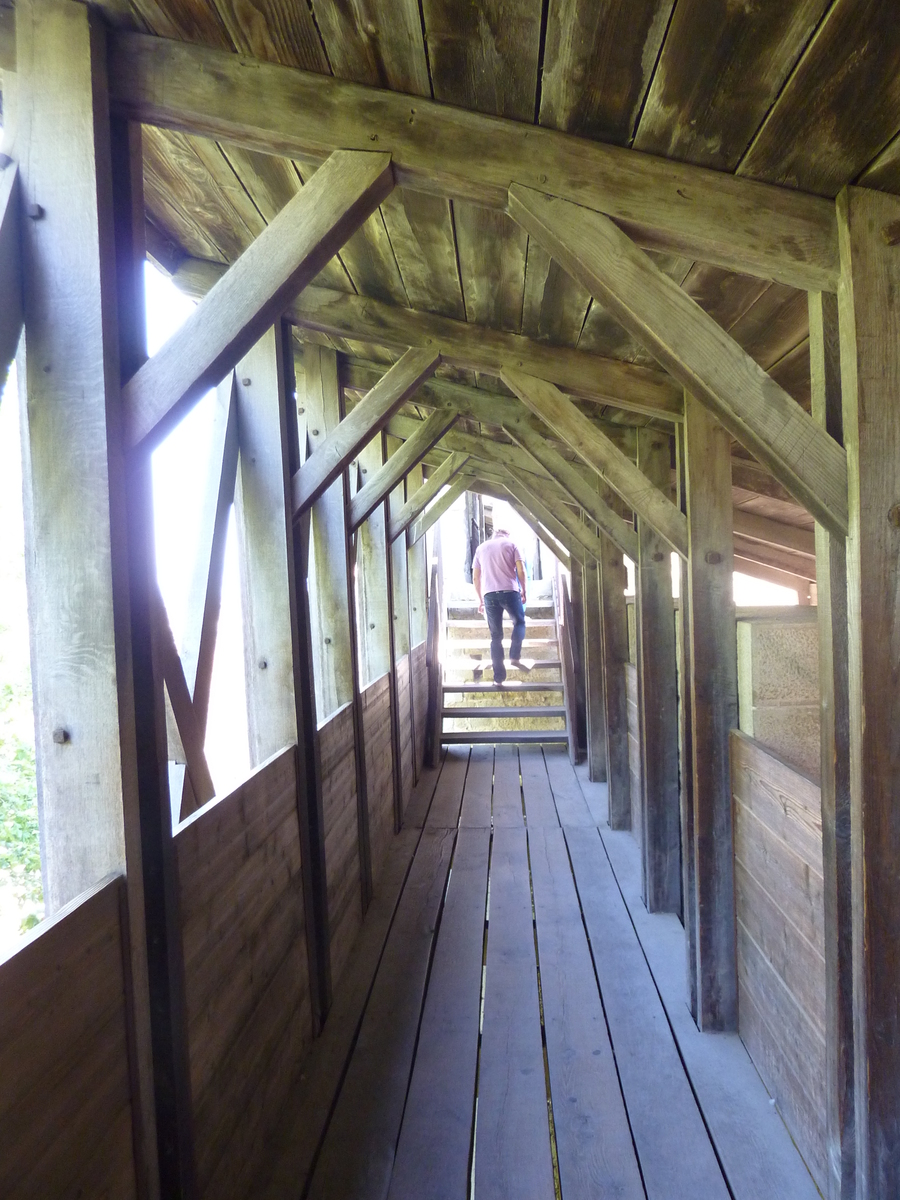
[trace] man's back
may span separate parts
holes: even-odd
[[[482,593],[519,590],[519,583],[516,568],[516,561],[523,561],[522,554],[512,539],[505,535],[496,535],[479,545],[474,556],[473,567],[479,567],[481,572]]]

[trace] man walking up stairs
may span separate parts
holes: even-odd
[[[485,613],[491,637],[491,653],[494,686],[500,687],[507,677],[503,649],[503,616],[505,611],[513,619],[513,626],[510,644],[510,664],[521,670],[529,669],[520,659],[522,643],[525,635],[526,576],[522,553],[505,528],[496,528],[492,537],[477,547],[473,561],[473,581],[479,601],[479,612]]]

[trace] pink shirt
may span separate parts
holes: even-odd
[[[513,541],[508,536],[495,536],[477,547],[473,561],[473,568],[480,567],[481,573],[482,594],[497,591],[519,591],[519,583],[516,572],[516,561],[525,561],[522,553]]]

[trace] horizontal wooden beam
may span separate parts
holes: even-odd
[[[365,484],[352,499],[349,506],[349,526],[352,533],[401,481],[446,432],[457,418],[456,410],[448,405],[434,411],[428,419],[421,423],[421,427],[392,454],[378,471]]]
[[[394,187],[389,155],[338,151],[291,200],[206,295],[179,330],[132,377],[122,390],[128,445],[160,440],[190,405],[224,377],[225,373],[248,351],[294,297],[313,278]]]
[[[499,468],[509,463],[521,469],[541,476],[542,481],[555,488],[555,484],[545,469],[537,465],[518,447],[510,443],[492,443],[483,437],[451,429],[439,440],[434,449],[442,453],[461,453],[483,464]],[[386,427],[388,433],[399,438],[407,439],[415,436],[424,422],[401,414],[392,417]]]
[[[715,415],[732,436],[771,471],[791,494],[835,535],[846,535],[848,527],[847,462],[845,450],[695,302],[608,218],[546,194],[515,186],[510,191],[510,214],[571,276],[582,284],[682,385]]]
[[[804,529],[737,508],[733,509],[733,527],[735,532],[749,539],[784,548],[815,559],[815,535],[813,531]]]
[[[378,383],[313,453],[294,475],[292,482],[292,504],[295,518],[318,499],[342,472],[362,447],[384,427],[394,412],[414,394],[420,383],[434,372],[440,360],[431,350],[410,349],[382,378]]]
[[[462,493],[466,491],[468,482],[466,478],[458,474],[444,493],[436,498],[412,523],[409,527],[408,536],[408,546],[415,544],[450,507]]]
[[[439,493],[443,487],[449,484],[468,460],[466,454],[450,453],[428,478],[407,500],[397,513],[390,518],[388,532],[389,541],[392,542],[403,533]]]
[[[437,350],[447,365],[497,376],[507,363],[554,382],[565,391],[588,401],[672,420],[682,419],[683,393],[664,372],[575,349],[551,345],[527,337],[395,305],[367,297],[316,286],[306,288],[285,311],[285,316],[300,329],[331,338],[355,340],[399,350],[414,346]],[[203,296],[225,269],[219,264],[188,258],[176,270],[172,279],[186,295]]]
[[[109,69],[111,100],[116,110],[139,122],[179,129],[283,156],[319,160],[336,148],[384,150],[392,154],[400,185],[503,210],[511,182],[538,188],[615,218],[643,245],[667,250],[804,289],[835,290],[838,274],[837,222],[833,204],[822,198],[603,144],[526,123],[478,114],[426,99],[377,89],[201,46],[129,33],[112,33]]]
[[[501,376],[527,407],[576,452],[589,466],[593,467],[636,513],[650,524],[683,559],[688,557],[687,519],[666,496],[648,480],[633,462],[629,459],[553,385],[513,370],[506,370]]]
[[[735,532],[734,537],[734,551],[743,558],[758,562],[803,578],[812,581],[816,580],[816,560],[796,551],[769,543],[754,540]]]
[[[0,298],[0,387],[1,391],[11,363],[15,357],[23,325],[23,283],[21,267],[20,232],[21,198],[18,171],[16,163],[11,163],[4,169],[0,168]]]
[[[534,460],[540,467],[544,468],[598,526],[601,533],[608,535],[622,551],[635,561],[638,547],[637,537],[634,528],[617,515],[573,466],[552,447],[544,436],[534,430],[528,422],[521,418],[504,423],[503,428]]]

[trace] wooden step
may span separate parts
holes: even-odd
[[[469,717],[490,718],[507,718],[564,717],[566,713],[565,706],[559,705],[509,706],[486,706],[462,705],[442,708],[442,717],[447,718]]]
[[[459,652],[478,647],[489,649],[491,642],[490,638],[470,638],[466,639],[452,640],[448,639],[445,644],[448,649]],[[531,646],[536,647],[541,646],[545,647],[557,644],[557,638],[531,638],[526,636],[523,642],[523,648]]]
[[[524,680],[510,682],[506,681],[498,687],[491,683],[445,683],[442,689],[444,693],[495,693],[512,692],[519,693],[533,691],[563,691],[563,684],[559,682],[537,682],[531,683]]]
[[[482,673],[493,670],[490,658],[486,657],[477,659],[471,658],[467,661],[459,656],[454,657],[456,658],[445,660],[445,670],[476,671]],[[561,669],[561,661],[557,659],[534,660],[529,658],[531,664],[531,671],[555,669]],[[522,679],[526,680],[530,672],[513,667],[507,662],[508,671],[517,672]]]
[[[510,730],[441,732],[441,742],[445,744],[543,743],[567,743],[569,734],[564,730],[539,730]]]

